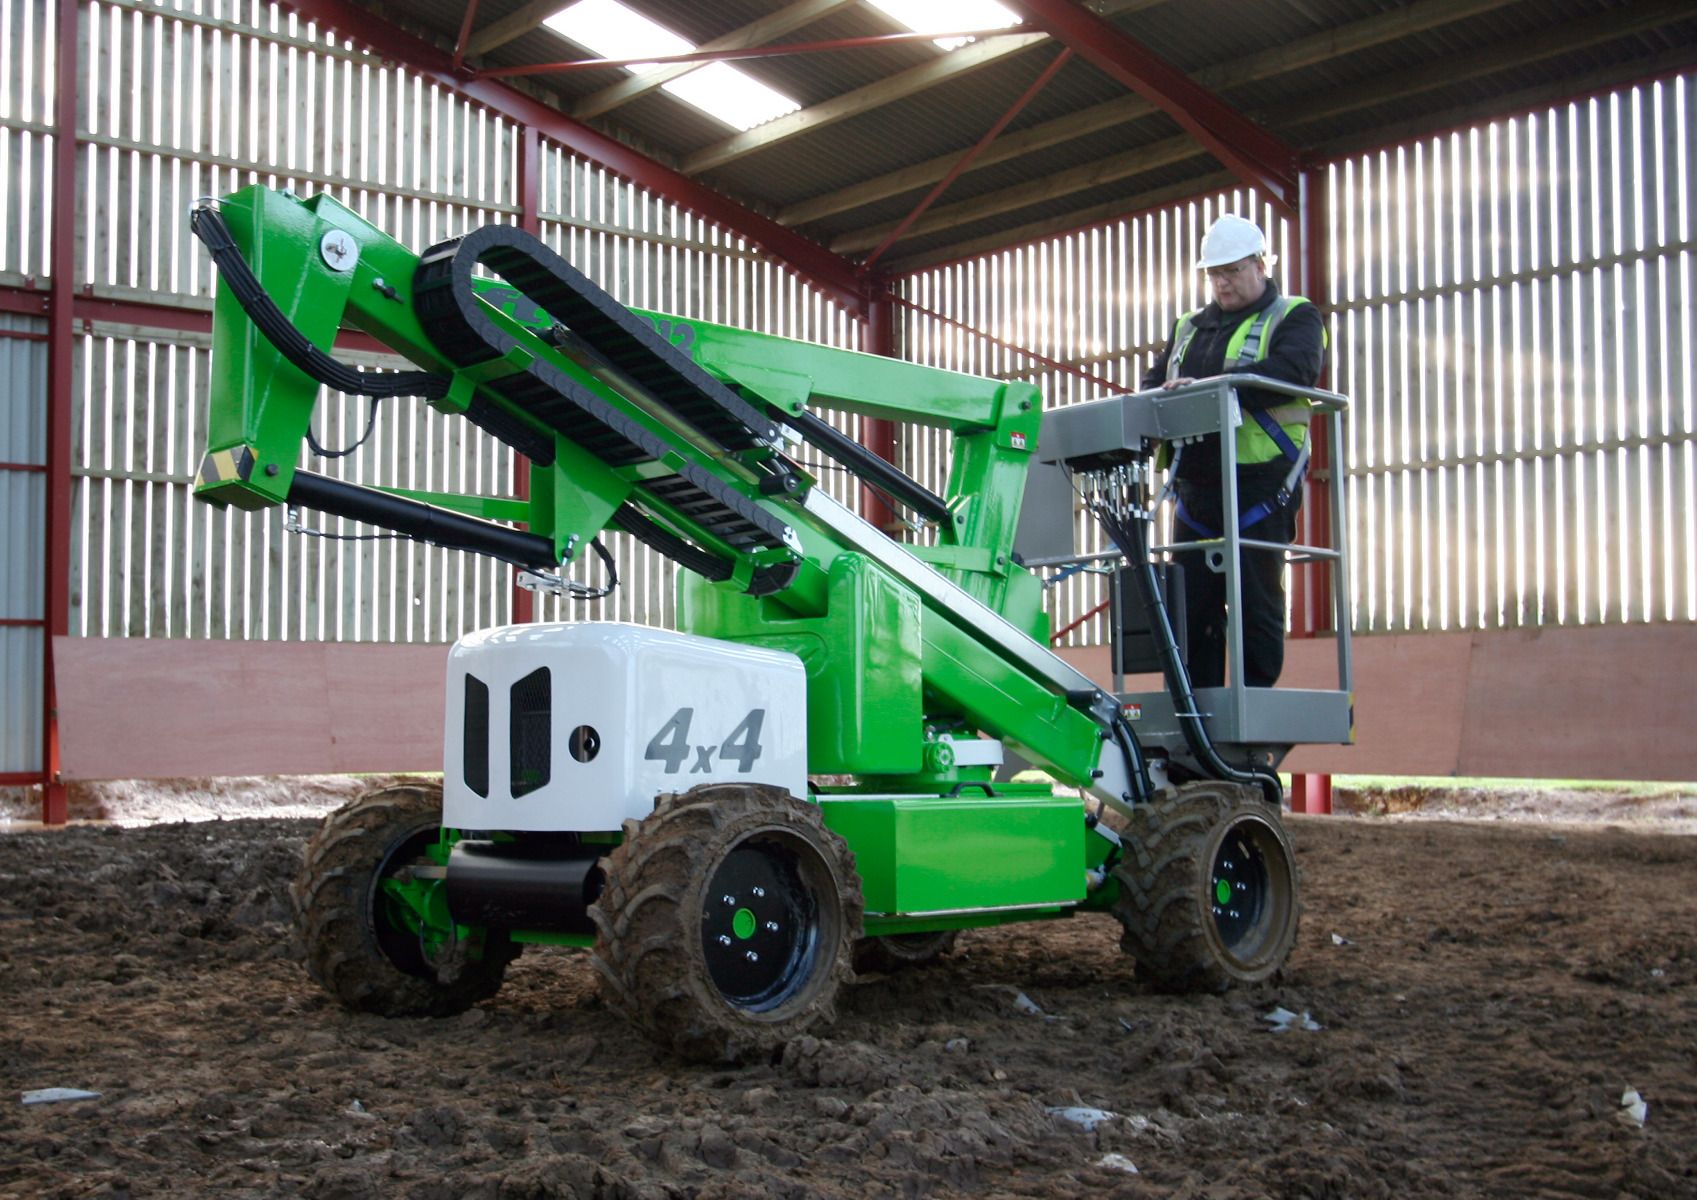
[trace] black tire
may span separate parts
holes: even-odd
[[[957,941],[958,931],[949,931],[903,934],[864,938],[855,945],[852,961],[856,974],[889,973],[929,963],[952,951]]]
[[[716,783],[662,798],[649,818],[625,823],[625,839],[605,863],[605,888],[589,912],[597,930],[594,960],[607,1002],[655,1042],[689,1061],[734,1061],[770,1054],[803,1031],[834,1019],[834,1000],[849,971],[850,950],[861,932],[864,905],[853,856],[841,838],[825,828],[817,806],[793,798],[778,788]]]
[[[1122,948],[1136,959],[1136,976],[1158,991],[1173,993],[1216,992],[1269,979],[1282,967],[1296,940],[1300,914],[1298,867],[1277,811],[1266,804],[1257,789],[1209,781],[1185,785],[1176,796],[1140,806],[1131,815],[1124,838],[1125,856],[1112,872],[1121,890],[1114,912],[1123,925]]]
[[[391,919],[381,881],[420,860],[440,833],[442,800],[439,785],[401,785],[367,793],[328,816],[308,845],[304,865],[291,890],[309,975],[348,1008],[388,1016],[444,1016],[459,1013],[498,992],[507,966],[520,950],[503,935],[492,931],[484,939],[479,958],[462,946],[432,960],[413,931]]]

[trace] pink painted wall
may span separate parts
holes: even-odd
[[[64,777],[88,779],[440,770],[446,646],[64,637],[55,639]]]
[[[1351,747],[1308,747],[1294,752],[1285,766],[1309,772],[1692,781],[1697,772],[1697,624],[1381,636],[1354,641],[1357,744]],[[69,779],[432,770],[440,768],[446,646],[74,638],[56,638],[65,778]],[[1330,687],[1335,680],[1335,644],[1327,638],[1290,642],[1284,682],[1293,686]],[[1063,656],[1106,685],[1106,650],[1065,651]]]
[[[1353,746],[1312,746],[1292,752],[1285,769],[1319,773],[1693,781],[1697,774],[1697,624],[1646,625],[1374,636],[1352,642],[1357,743]],[[1336,646],[1330,638],[1290,641],[1283,685],[1320,688],[1336,686]],[[1105,648],[1065,652],[1065,656],[1100,683],[1109,683]]]

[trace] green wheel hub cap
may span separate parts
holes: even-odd
[[[711,979],[727,1005],[752,1012],[765,1012],[783,1005],[807,986],[831,951],[821,939],[820,909],[793,842],[780,835],[764,835],[745,840],[729,852],[714,872],[702,900],[701,950]]]
[[[1225,948],[1234,955],[1253,955],[1267,934],[1274,906],[1273,881],[1264,825],[1244,820],[1229,830],[1218,846],[1211,871],[1212,914],[1217,932]]]

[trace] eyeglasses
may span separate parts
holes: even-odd
[[[1211,280],[1220,280],[1229,279],[1242,275],[1258,262],[1258,259],[1251,258],[1227,266],[1207,268],[1205,274]]]

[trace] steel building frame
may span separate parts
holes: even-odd
[[[511,119],[518,136],[519,224],[534,233],[541,224],[541,160],[545,138],[753,242],[861,323],[863,349],[890,355],[899,351],[897,309],[915,307],[893,293],[902,274],[866,269],[650,158],[490,78],[467,77],[459,68],[465,41],[450,55],[340,0],[284,0],[301,17],[332,27],[455,94]],[[42,618],[7,618],[0,624],[42,628],[44,661],[42,770],[0,776],[0,784],[41,784],[44,821],[61,823],[66,817],[66,790],[61,774],[54,640],[68,635],[71,536],[72,384],[76,333],[96,322],[113,322],[166,331],[208,333],[211,315],[201,309],[80,294],[74,278],[78,154],[83,144],[76,123],[79,45],[77,0],[53,0],[58,26],[52,174],[52,278],[49,287],[0,288],[0,311],[47,318],[49,400],[45,465],[0,463],[0,470],[45,472],[48,498]],[[1310,158],[1237,115],[1225,102],[1168,67],[1138,44],[1066,0],[1015,0],[1018,7],[1076,53],[1167,110],[1242,179],[1295,219],[1304,292],[1324,308],[1327,268],[1323,160]],[[1330,597],[1298,580],[1293,631],[1298,638],[1322,632]],[[1329,779],[1299,776],[1292,803],[1300,810],[1329,808]],[[895,428],[887,422],[866,422],[864,441],[887,459],[896,457]],[[1303,511],[1306,531],[1323,530],[1328,518],[1316,497]],[[872,518],[886,524],[893,517],[881,498],[868,491],[862,502]],[[515,618],[530,619],[530,593],[513,592]],[[1319,440],[1314,465],[1325,467],[1331,450]],[[910,221],[947,185],[947,180],[928,195]]]

